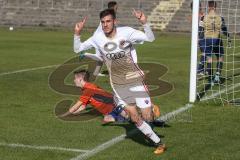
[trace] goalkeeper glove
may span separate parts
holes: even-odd
[[[79,59],[80,60],[84,59],[85,57],[84,52],[80,52]]]
[[[227,47],[230,48],[232,47],[231,39],[229,37],[228,42],[228,43]]]

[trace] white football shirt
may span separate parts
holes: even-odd
[[[144,28],[145,33],[139,30],[134,29],[130,27],[116,27],[116,35],[112,38],[107,38],[103,32],[98,32],[96,33],[86,41],[82,43],[79,36],[74,35],[74,52],[78,53],[84,50],[87,50],[93,47],[95,48],[100,52],[97,52],[98,56],[101,56],[105,63],[108,69],[110,76],[111,83],[120,85],[125,84],[134,83],[134,82],[143,80],[143,73],[137,64],[137,60],[136,51],[133,45],[136,44],[142,44],[145,40],[150,42],[154,40],[154,35],[149,25],[145,23]]]

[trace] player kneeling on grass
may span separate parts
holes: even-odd
[[[88,82],[90,74],[85,70],[79,70],[74,72],[74,82],[76,86],[81,88],[83,93],[80,97],[78,101],[70,108],[68,112],[67,112],[60,116],[63,117],[67,116],[71,114],[78,115],[81,111],[85,110],[87,105],[89,104],[99,111],[99,112],[103,114],[104,117],[103,122],[106,123],[118,121],[123,121],[128,119],[128,115],[126,113],[123,109],[121,105],[115,105],[114,99],[113,95],[100,88],[94,84]]]
[[[78,114],[85,109],[87,104],[90,104],[95,108],[101,113],[104,115],[103,123],[107,123],[111,122],[128,120],[129,118],[126,112],[123,109],[121,104],[117,105],[118,102],[113,103],[115,102],[113,101],[117,101],[117,99],[114,99],[112,94],[105,91],[94,84],[88,82],[89,77],[89,73],[85,70],[74,71],[74,77],[75,77],[74,81],[76,86],[81,88],[83,92],[83,93],[80,97],[80,98],[69,110],[69,111],[61,115],[61,117],[65,117],[71,114],[76,115]],[[154,117],[156,118],[160,116],[160,111],[158,106],[154,105],[153,104],[153,109]]]

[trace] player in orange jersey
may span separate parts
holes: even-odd
[[[104,120],[104,123],[112,122],[120,120],[128,119],[128,116],[121,105],[122,104],[118,104],[117,99],[113,97],[114,96],[110,93],[102,89],[96,85],[88,82],[89,77],[89,73],[85,70],[74,71],[74,82],[76,86],[81,88],[82,92],[82,94],[79,98],[79,100],[68,110],[69,111],[60,116],[64,117],[71,114],[78,114],[85,109],[88,104],[92,106],[101,113],[102,113],[104,117],[103,122]]]
[[[74,71],[74,82],[76,86],[81,88],[82,90],[82,94],[79,98],[79,100],[68,110],[69,111],[60,116],[64,117],[71,114],[78,114],[85,109],[88,104],[89,104],[99,111],[99,112],[103,114],[104,117],[103,122],[106,123],[111,122],[120,121],[128,119],[128,114],[124,111],[122,106],[114,96],[110,93],[100,88],[96,85],[88,82],[89,77],[89,73],[85,70]],[[153,112],[155,117],[159,117],[160,115],[160,111],[158,106],[154,105],[153,106]]]

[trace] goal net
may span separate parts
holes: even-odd
[[[216,43],[208,41],[214,41],[212,40],[208,40],[207,35],[213,33],[206,33],[206,30],[211,30],[215,31],[215,28],[217,24],[217,19],[212,18],[212,22],[206,22],[206,17],[211,14],[211,7],[208,0],[199,0],[199,19],[204,20],[202,24],[201,20],[198,25],[203,27],[204,31],[200,30],[203,28],[198,27],[198,44],[197,73],[196,80],[197,78],[196,89],[196,100],[205,101],[213,100],[215,102],[223,104],[227,104],[240,105],[240,4],[239,0],[216,0],[216,8],[215,12],[223,18],[228,32],[230,37],[226,36],[226,31],[222,26],[220,36],[221,40]],[[209,21],[211,20],[209,16]],[[204,16],[204,18],[200,17]]]

